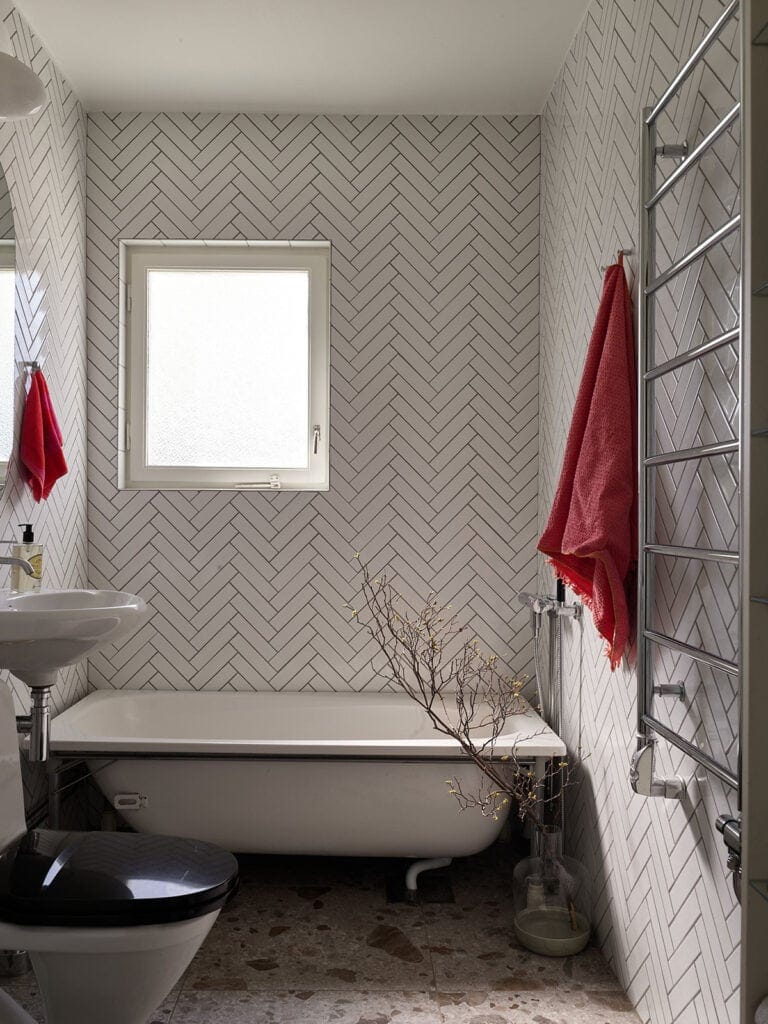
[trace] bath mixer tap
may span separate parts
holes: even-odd
[[[571,605],[561,603],[553,597],[525,592],[516,594],[519,602],[524,606],[530,608],[534,632],[540,629],[543,615],[548,614],[559,617],[568,617],[576,619],[581,618],[582,606],[578,602]]]

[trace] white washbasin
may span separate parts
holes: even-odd
[[[29,686],[51,686],[59,668],[80,661],[96,650],[127,635],[140,625],[147,615],[147,605],[141,597],[126,592],[94,590],[51,590],[22,594],[6,591],[0,592],[0,669],[6,669]]]

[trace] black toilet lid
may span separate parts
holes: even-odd
[[[238,863],[230,853],[208,843],[174,837],[116,832],[75,832],[31,830],[9,845],[0,855],[0,919],[16,924],[86,927],[129,926],[172,922],[198,917],[220,908],[237,889]]]

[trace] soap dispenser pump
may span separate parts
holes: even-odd
[[[13,546],[12,551],[13,556],[28,561],[32,567],[33,572],[30,576],[19,566],[13,565],[11,571],[11,589],[19,593],[39,591],[41,589],[42,575],[43,548],[41,544],[34,542],[33,524],[19,524],[23,528],[21,543]]]

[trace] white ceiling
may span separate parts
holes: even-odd
[[[127,111],[232,111],[294,113],[539,113],[589,0],[66,0],[16,0],[16,5],[46,45],[88,110]]]

